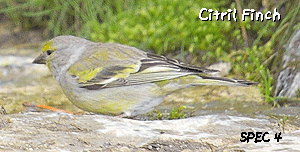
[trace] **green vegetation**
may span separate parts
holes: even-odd
[[[184,110],[188,109],[187,108],[187,107],[183,105],[181,106],[175,106],[175,108],[171,108],[173,109],[169,112],[166,112],[162,113],[161,111],[156,109],[143,115],[142,118],[148,118],[145,120],[163,120],[170,119],[168,120],[176,119],[180,119],[190,117],[193,115],[193,111],[189,112]]]
[[[280,57],[284,51],[283,46],[288,40],[293,32],[300,27],[299,19],[300,11],[300,6],[298,0],[280,0],[272,3],[266,0],[257,0],[251,1],[243,0],[227,1],[229,0],[215,1],[209,1],[205,0],[199,1],[194,0],[190,1],[171,0],[128,0],[118,1],[96,0],[29,0],[25,1],[15,0],[11,1],[3,0],[0,3],[0,12],[9,17],[13,22],[16,28],[20,28],[26,30],[35,29],[39,29],[43,30],[45,38],[49,38],[58,35],[70,34],[88,38],[94,41],[109,42],[116,42],[133,46],[145,50],[153,50],[158,54],[180,54],[177,58],[192,64],[200,64],[204,66],[220,61],[224,61],[233,63],[233,69],[230,76],[260,82],[259,86],[262,92],[265,96],[266,101],[272,103],[276,100],[271,96],[274,92],[274,79],[280,63]],[[228,8],[232,9],[236,8],[239,12],[246,8],[251,8],[264,13],[277,9],[281,15],[281,21],[274,22],[272,21],[252,21],[248,17],[245,22],[239,19],[236,21],[201,21],[199,18],[199,12],[201,8],[206,8],[226,12]],[[183,57],[187,54],[192,54],[192,58],[187,60]],[[207,12],[204,16],[208,16]]]
[[[186,116],[185,112],[182,110],[186,109],[186,106],[180,106],[179,108],[175,109],[174,110],[174,107],[170,113],[169,119],[176,119],[185,118]]]
[[[284,114],[285,115],[271,115],[270,117],[276,120],[277,120],[278,125],[283,133],[285,133],[286,128],[295,128],[295,126],[291,125],[296,122],[294,121],[298,119],[297,115],[296,117],[294,117],[288,116]]]

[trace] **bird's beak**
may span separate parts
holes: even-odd
[[[46,64],[46,55],[43,53],[41,54],[36,58],[35,59],[32,63],[35,64]]]

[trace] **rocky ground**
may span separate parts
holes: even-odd
[[[186,105],[188,112],[193,112],[190,118],[172,120],[141,121],[145,118],[140,116],[137,120],[84,113],[75,115],[57,112],[51,112],[29,107],[24,107],[22,103],[43,104],[75,112],[81,112],[81,110],[72,105],[62,93],[59,87],[46,66],[30,64],[42,48],[43,42],[38,33],[30,32],[16,35],[9,30],[4,30],[8,25],[0,24],[0,125],[0,151],[106,151],[300,151],[300,123],[299,118],[300,110],[299,106],[274,108],[265,103],[257,87],[196,87],[180,91],[166,98],[163,104],[157,108],[163,112],[171,109],[175,105]],[[264,139],[270,139],[269,142],[260,141],[255,143],[253,138],[248,142],[240,142],[242,132],[267,133]],[[276,133],[281,133],[282,139],[274,139]]]
[[[22,113],[6,115],[2,115],[0,125],[0,149],[7,151],[23,150],[46,151],[295,151],[299,150],[300,140],[300,131],[299,129],[288,126],[285,132],[281,134],[282,139],[278,142],[274,138],[276,133],[282,132],[282,131],[276,120],[271,121],[266,119],[252,118],[223,115],[218,114],[214,115],[197,116],[192,118],[174,120],[142,121],[98,115],[77,115],[53,113],[41,112],[31,112],[27,113]],[[256,144],[252,138],[249,143],[240,141],[242,132],[268,132],[269,134],[264,137],[265,140],[270,139],[270,142],[257,142]]]

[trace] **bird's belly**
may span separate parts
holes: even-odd
[[[127,115],[131,115],[142,114],[147,112],[151,110],[163,101],[162,93],[159,87],[154,83],[149,83],[145,84],[137,85],[118,87],[112,88],[108,88],[97,90],[88,90],[84,88],[79,88],[71,90],[73,91],[68,91],[64,90],[67,97],[71,100],[73,104],[82,109],[91,112],[109,115],[119,115],[123,113]]]

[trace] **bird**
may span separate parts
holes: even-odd
[[[83,110],[99,114],[115,116],[121,115],[125,117],[135,116],[140,114],[144,114],[152,110],[161,103],[166,95],[180,89],[202,85],[217,85],[248,86],[253,85],[258,83],[230,78],[209,76],[209,74],[219,72],[218,70],[203,68],[186,64],[177,60],[160,55],[155,55],[127,45],[116,43],[109,43],[93,42],[83,38],[69,35],[57,36],[47,42],[44,46],[39,56],[34,59],[33,64],[46,64],[59,84],[63,92],[70,101],[76,106]]]

